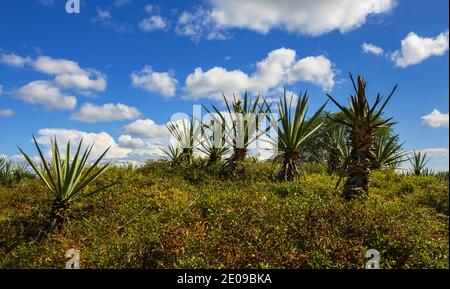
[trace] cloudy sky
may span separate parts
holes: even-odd
[[[20,1],[6,0],[0,2],[0,153],[14,159],[18,153],[16,145],[34,153],[30,136],[35,135],[40,143],[47,146],[50,138],[55,135],[62,141],[84,139],[97,142],[98,152],[111,144],[110,157],[119,160],[144,160],[157,154],[159,146],[167,143],[167,132],[164,125],[177,112],[192,113],[193,105],[214,103],[221,106],[220,91],[228,95],[245,92],[277,97],[284,88],[293,92],[309,90],[312,111],[325,102],[327,92],[344,102],[352,91],[347,72],[361,74],[369,81],[368,92],[373,97],[379,92],[387,94],[397,82],[400,87],[386,110],[386,115],[393,116],[398,123],[395,128],[407,150],[425,150],[432,158],[430,165],[437,170],[448,170],[449,103],[448,14],[449,2],[445,0],[420,1],[416,0],[206,0],[200,1],[82,0],[80,14],[66,14],[66,0],[38,0]],[[326,109],[336,111],[330,103]]]

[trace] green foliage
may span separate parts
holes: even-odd
[[[278,177],[280,180],[291,181],[298,177],[300,173],[300,159],[303,144],[308,141],[321,126],[324,123],[318,123],[317,119],[325,106],[325,104],[318,110],[307,121],[306,116],[308,108],[308,96],[306,92],[299,98],[294,109],[292,105],[293,95],[288,102],[285,91],[283,96],[278,105],[278,111],[280,116],[279,121],[279,126],[277,132],[277,144],[278,152],[274,159],[274,163],[279,164],[278,173]],[[275,122],[279,120],[271,120]]]
[[[28,169],[23,165],[13,163],[2,157],[0,160],[0,185],[11,188],[19,183],[23,180],[28,179],[33,179],[34,175],[28,171]]]
[[[429,161],[429,159],[427,159],[427,154],[425,153],[413,151],[412,155],[408,157],[411,167],[410,169],[411,173],[418,176],[423,175],[430,175],[431,173],[427,168],[426,170],[426,166]]]
[[[334,189],[336,177],[327,175],[325,165],[305,164],[305,173],[300,182],[274,182],[270,177],[271,163],[246,160],[245,164],[248,174],[245,179],[234,180],[222,179],[215,174],[213,168],[206,169],[195,162],[191,166],[171,167],[165,162],[152,161],[132,172],[122,167],[112,167],[91,184],[92,188],[102,187],[122,176],[123,182],[108,189],[108,194],[96,194],[88,199],[80,198],[69,210],[70,221],[63,230],[38,243],[31,243],[49,211],[47,189],[38,179],[23,187],[0,188],[0,268],[64,268],[66,260],[64,256],[67,249],[74,248],[81,250],[81,268],[364,268],[367,259],[363,256],[368,249],[377,249],[381,254],[381,268],[449,268],[448,225],[448,185],[433,176],[403,176],[387,170],[373,172],[371,193],[366,202],[345,202]],[[401,186],[408,187],[407,192],[400,192]]]
[[[399,135],[393,135],[391,136],[387,135],[381,135],[376,137],[374,147],[374,152],[376,156],[375,162],[373,164],[373,169],[397,168],[404,159],[404,158],[408,153],[402,150],[403,144],[399,143]]]
[[[67,203],[72,199],[77,196],[91,183],[108,169],[109,163],[97,168],[97,166],[109,150],[109,148],[87,169],[87,162],[94,145],[93,143],[81,155],[82,139],[79,144],[75,155],[72,162],[71,159],[70,140],[67,144],[65,157],[62,161],[56,138],[51,141],[52,162],[47,162],[35,138],[33,137],[34,142],[39,154],[42,167],[40,169],[29,156],[19,148],[20,151],[31,166],[53,195],[55,201],[63,203]],[[99,190],[90,193],[92,194]]]

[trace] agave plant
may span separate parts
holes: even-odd
[[[225,167],[229,173],[234,174],[237,167],[241,165],[245,159],[247,155],[249,147],[253,142],[266,133],[271,127],[261,128],[261,124],[265,118],[265,114],[270,106],[266,106],[266,100],[258,96],[254,100],[245,92],[242,100],[238,99],[233,94],[233,100],[231,104],[223,94],[224,102],[226,106],[228,116],[213,105],[212,106],[216,114],[215,121],[225,125],[225,140],[228,146],[232,147],[232,155],[227,159]],[[207,107],[204,108],[211,114]],[[231,119],[231,126],[230,123],[230,117]]]
[[[388,102],[396,90],[397,84],[393,89],[387,98],[383,102],[383,98],[378,94],[373,105],[369,105],[366,95],[366,83],[361,76],[358,76],[357,86],[351,74],[350,76],[356,95],[351,95],[349,109],[338,103],[333,97],[328,94],[327,95],[338,107],[344,114],[343,118],[329,116],[332,120],[345,126],[349,129],[349,143],[352,147],[348,161],[347,168],[347,179],[344,188],[343,196],[347,199],[351,199],[360,197],[364,197],[368,195],[370,178],[370,168],[377,157],[374,151],[374,134],[376,131],[393,125],[392,118],[385,119],[380,118]]]
[[[214,165],[220,162],[225,155],[231,150],[226,144],[225,133],[225,124],[218,123],[214,120],[211,120],[211,122],[209,125],[203,124],[202,129],[202,133],[203,139],[200,145],[199,150],[208,156],[208,166]]]
[[[193,156],[194,148],[198,145],[199,138],[201,131],[201,125],[199,121],[192,117],[191,120],[181,119],[181,121],[170,122],[166,125],[169,131],[173,136],[177,146],[181,148],[180,161],[184,163],[191,164],[193,160]],[[173,147],[171,149],[169,146],[169,155],[174,156],[173,152],[176,152]]]
[[[30,179],[34,178],[34,175],[28,171],[24,164],[14,164],[6,159],[2,157],[0,160],[0,185],[2,185],[11,188],[22,180],[25,179]]]
[[[278,152],[274,159],[274,163],[279,164],[278,175],[278,179],[286,181],[291,181],[298,177],[300,173],[301,158],[301,153],[302,145],[322,126],[323,122],[317,122],[316,120],[324,108],[326,104],[319,108],[310,119],[306,120],[308,101],[308,96],[306,91],[298,100],[294,109],[292,105],[293,97],[288,101],[285,90],[283,97],[278,104],[278,110],[280,117],[280,123],[278,128],[277,137]]]
[[[351,149],[348,143],[347,137],[347,132],[344,126],[338,125],[332,128],[330,132],[328,132],[324,141],[323,141],[328,148],[327,169],[327,173],[330,175],[336,172],[342,173],[345,169],[346,164],[350,154]]]
[[[410,169],[412,174],[417,175],[415,176],[427,175],[430,173],[429,172],[426,168],[426,166],[429,161],[429,160],[426,153],[419,152],[413,151],[412,155],[407,157],[411,165]]]
[[[404,158],[408,153],[402,150],[403,144],[399,143],[399,135],[387,135],[383,134],[376,138],[374,146],[374,151],[376,158],[372,165],[372,169],[397,168],[403,160],[404,162]]]
[[[161,150],[164,154],[167,160],[168,159],[169,161],[171,166],[177,166],[181,164],[182,162],[182,151],[179,147],[171,145],[170,145],[166,148],[161,148]]]
[[[81,149],[83,140],[80,141],[74,157],[72,161],[70,160],[71,154],[70,140],[67,144],[64,160],[62,159],[56,138],[51,141],[52,162],[47,162],[35,138],[33,137],[34,143],[39,154],[41,165],[41,169],[22,149],[18,148],[27,161],[39,177],[44,183],[53,195],[53,200],[52,211],[43,228],[44,233],[51,231],[60,229],[64,223],[66,218],[66,212],[71,202],[76,198],[82,195],[83,190],[109,168],[109,163],[99,166],[99,164],[110,148],[105,150],[97,160],[90,166],[86,165],[94,145],[93,143],[85,149],[84,153],[81,153]],[[115,184],[111,184],[83,195],[91,195],[107,188]]]

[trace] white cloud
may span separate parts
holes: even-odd
[[[14,111],[10,109],[1,109],[0,107],[0,117],[9,117],[13,115],[14,115]]]
[[[49,110],[70,110],[75,108],[77,101],[75,97],[62,93],[59,88],[55,86],[52,82],[46,81],[34,81],[14,91],[13,94],[23,101],[33,104],[38,104]]]
[[[50,148],[49,146],[52,138],[56,137],[60,147],[64,147],[66,143],[70,140],[73,146],[77,145],[82,138],[85,146],[95,143],[91,156],[93,158],[100,156],[108,147],[111,147],[105,158],[108,159],[122,159],[127,158],[132,151],[131,149],[121,147],[120,145],[116,143],[114,139],[106,132],[94,133],[85,132],[77,130],[73,130],[54,128],[46,128],[38,131],[39,137],[37,138],[37,142],[44,145],[47,145],[47,155],[50,155]]]
[[[134,87],[141,88],[149,92],[153,93],[157,93],[165,97],[171,97],[175,96],[178,82],[169,72],[154,72],[150,66],[146,66],[140,71],[136,71],[131,74],[132,84]]]
[[[130,120],[138,118],[142,113],[136,108],[132,107],[119,103],[118,104],[108,103],[101,106],[97,106],[91,103],[87,103],[82,106],[78,112],[74,113],[71,117],[71,119],[83,122],[88,122],[92,123],[97,122],[104,122],[122,120]]]
[[[329,91],[334,85],[334,73],[331,61],[322,55],[306,57],[296,61],[296,52],[291,49],[281,48],[270,52],[265,59],[257,63],[255,71],[251,76],[239,70],[234,70],[230,71],[218,66],[203,72],[202,68],[196,68],[194,72],[187,77],[185,81],[185,98],[192,99],[206,98],[222,100],[222,91],[227,97],[233,93],[240,94],[246,90],[256,93],[266,93],[271,90],[277,89],[286,84],[292,84],[300,81],[307,82],[318,85],[324,90]]]
[[[363,43],[361,47],[363,52],[369,54],[369,53],[372,54],[379,55],[383,54],[384,50],[382,48],[372,44],[368,43]]]
[[[158,15],[154,15],[144,19],[139,22],[138,27],[142,30],[146,32],[162,29],[166,28],[167,24],[165,19]]]
[[[177,23],[175,27],[175,32],[179,35],[188,36],[194,41],[199,41],[203,37],[209,40],[223,40],[227,38],[226,32],[216,26],[210,16],[210,12],[205,9],[201,7],[193,13],[184,11],[179,17]]]
[[[343,33],[362,26],[371,15],[381,14],[391,11],[395,5],[395,0],[287,0],[274,1],[270,0],[208,0],[210,10],[200,7],[195,13],[187,12],[182,13],[179,19],[178,33],[189,36],[205,34],[203,30],[223,31],[230,28],[248,29],[262,33],[267,33],[273,29],[283,29],[295,33],[316,36],[336,30]]]
[[[401,42],[401,49],[396,51],[391,54],[391,58],[395,63],[396,66],[404,68],[421,62],[432,56],[439,56],[444,54],[449,48],[449,32],[447,31],[433,38],[422,37],[418,35],[411,31]]]
[[[114,4],[116,7],[120,7],[125,6],[131,4],[132,1],[130,0],[115,0],[114,3]]]
[[[97,8],[97,13],[96,17],[92,18],[92,22],[94,23],[98,23],[102,26],[106,28],[109,28],[113,30],[118,33],[124,33],[132,30],[132,28],[129,23],[121,23],[114,20],[110,11],[111,10],[105,9]]]
[[[145,147],[145,143],[142,139],[138,138],[134,138],[129,135],[121,135],[119,138],[119,143],[122,147],[133,148],[141,148]]]
[[[3,91],[3,85],[0,84],[0,97],[2,95]]]
[[[34,61],[32,65],[37,71],[51,75],[56,75],[55,82],[60,86],[64,88],[70,88],[84,90],[104,91],[106,88],[106,77],[98,71],[91,69],[83,69],[74,61],[62,59],[56,59],[46,56],[40,56]]]
[[[442,113],[436,109],[435,109],[429,114],[421,117],[423,120],[423,124],[427,126],[436,128],[437,127],[449,127],[449,114]]]
[[[152,138],[163,137],[168,136],[169,133],[165,125],[160,125],[156,124],[153,120],[149,119],[139,119],[129,124],[124,127],[123,126],[123,131],[131,134],[136,135]]]
[[[7,65],[19,68],[21,68],[28,64],[32,61],[31,58],[27,57],[22,57],[17,55],[13,53],[9,54],[4,54],[0,55],[0,63],[3,63]]]

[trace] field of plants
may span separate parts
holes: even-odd
[[[47,158],[35,139],[39,162],[20,149],[28,165],[15,164],[5,159],[0,159],[0,268],[65,268],[67,249],[80,250],[82,268],[364,268],[367,261],[366,253],[370,248],[380,252],[380,268],[448,268],[449,246],[449,211],[448,172],[437,173],[427,167],[427,156],[418,152],[405,152],[393,130],[394,120],[382,114],[396,87],[385,97],[378,95],[371,105],[365,94],[366,84],[360,76],[354,83],[355,94],[350,97],[348,107],[329,95],[330,103],[339,108],[338,114],[325,111],[327,103],[307,118],[308,94],[304,94],[295,99],[284,94],[278,102],[270,103],[264,98],[244,95],[242,99],[224,99],[225,112],[213,106],[203,107],[215,117],[206,124],[192,117],[189,121],[169,123],[167,127],[175,140],[174,144],[164,149],[166,160],[150,161],[143,165],[114,166],[105,161],[108,151],[91,159],[92,145],[86,147],[81,143],[73,150],[70,143],[60,148],[55,138],[51,145],[51,157]],[[268,128],[261,126],[261,115],[277,126],[277,138],[268,141],[276,142],[277,152],[271,159],[263,161],[249,155],[251,143],[268,133]],[[401,170],[401,163],[409,163],[409,171]],[[233,117],[228,127],[226,112]]]

